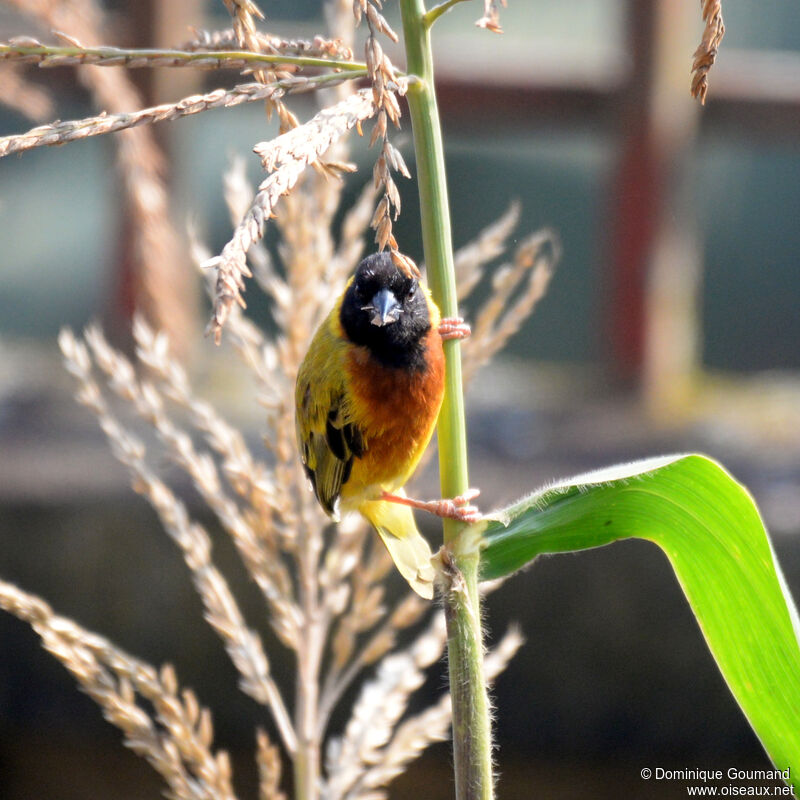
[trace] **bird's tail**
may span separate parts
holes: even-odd
[[[380,536],[397,568],[415,592],[426,599],[433,599],[435,571],[431,562],[432,553],[428,543],[417,528],[411,507],[383,500],[365,501],[358,509],[373,526]]]

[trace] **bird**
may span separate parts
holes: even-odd
[[[401,574],[418,594],[429,599],[433,596],[434,573],[430,547],[416,526],[411,508],[419,508],[438,515],[475,523],[480,514],[471,502],[479,493],[474,489],[457,498],[421,502],[406,496],[403,488],[417,466],[433,434],[443,398],[445,365],[442,341],[469,335],[469,326],[459,317],[443,319],[430,293],[414,274],[396,265],[388,252],[367,255],[359,264],[332,308],[315,333],[297,375],[295,395],[297,443],[305,473],[321,508],[336,522],[342,513],[359,511],[377,531]]]

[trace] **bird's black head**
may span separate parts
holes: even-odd
[[[382,365],[418,370],[425,370],[425,355],[423,338],[432,325],[425,295],[417,280],[407,275],[396,266],[388,253],[378,253],[369,256],[361,261],[345,293],[340,313],[340,320],[346,335],[353,343],[367,347]]]

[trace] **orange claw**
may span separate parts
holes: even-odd
[[[481,494],[479,489],[472,488],[463,494],[454,498],[428,501],[422,501],[400,495],[396,495],[386,491],[381,492],[381,499],[429,512],[439,517],[452,519],[469,524],[473,524],[479,521],[482,517],[478,508],[470,503]]]
[[[471,327],[460,317],[449,317],[441,320],[438,329],[440,335],[443,340],[456,339],[465,339],[471,335]]]

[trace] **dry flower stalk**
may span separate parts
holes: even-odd
[[[708,74],[716,59],[719,47],[725,32],[725,28],[721,12],[721,0],[701,0],[702,10],[702,16],[705,26],[701,42],[693,56],[691,93],[694,98],[699,98],[704,105],[708,88]]]
[[[234,34],[240,46],[254,52],[261,52],[264,44],[258,34],[256,28],[256,19],[263,20],[264,14],[253,0],[222,0],[232,17]],[[274,96],[267,101],[267,108],[276,110],[278,116],[281,134],[297,126],[299,122],[296,117],[283,103],[279,98]],[[254,76],[260,83],[271,83],[282,76],[274,74],[274,69],[266,70],[260,69],[255,71]]]
[[[474,25],[499,34],[503,33],[500,23],[499,14],[499,10],[497,0],[484,0],[484,14]],[[500,0],[503,6],[506,7],[506,0]]]
[[[168,665],[159,670],[129,655],[102,637],[87,631],[68,619],[55,615],[44,601],[0,580],[0,608],[29,623],[40,637],[45,648],[69,670],[84,691],[102,708],[105,718],[123,732],[126,745],[145,758],[161,774],[169,788],[169,796],[176,798],[206,798],[210,800],[234,800],[228,756],[224,751],[212,752],[213,729],[210,712],[201,706],[190,690],[179,691],[174,670]],[[137,695],[152,704],[153,711],[149,714],[137,701]]]
[[[379,663],[375,678],[365,684],[354,706],[350,720],[342,736],[329,741],[326,758],[328,777],[322,797],[346,798],[352,796],[352,790],[360,783],[366,765],[378,763],[379,754],[390,741],[394,730],[407,705],[409,696],[423,684],[427,667],[441,658],[446,641],[446,634],[442,615],[436,615],[425,632],[408,650],[388,656]]]
[[[374,114],[375,108],[369,92],[364,91],[354,94],[332,107],[321,111],[305,124],[283,134],[271,142],[259,144],[255,148],[267,170],[274,170],[261,184],[251,206],[220,255],[209,262],[207,267],[216,267],[217,273],[214,309],[208,329],[219,343],[223,326],[234,304],[244,305],[241,293],[244,288],[244,277],[250,277],[251,273],[246,264],[246,254],[250,247],[263,236],[265,225],[281,196],[293,188],[308,165],[317,162],[333,143],[346,132]]]
[[[378,9],[380,4],[369,0],[354,0],[353,9],[357,24],[365,17],[369,31],[365,44],[365,60],[372,87],[372,93],[377,113],[377,118],[370,137],[370,147],[381,139],[381,149],[373,169],[373,179],[376,190],[382,194],[369,225],[375,230],[375,241],[380,251],[389,248],[395,264],[408,273],[419,276],[419,271],[412,259],[401,253],[392,231],[393,224],[402,209],[399,192],[392,176],[393,170],[410,179],[410,174],[400,152],[390,143],[388,135],[388,122],[392,123],[396,128],[400,127],[400,108],[396,94],[403,95],[408,87],[405,80],[398,77],[390,60],[383,50],[378,39],[379,32],[385,35],[393,42],[398,42],[398,37]]]
[[[353,61],[353,50],[340,39],[328,39],[318,35],[313,40],[299,39],[285,39],[255,30],[252,35],[259,46],[258,52],[295,56],[306,56]],[[194,29],[195,37],[182,48],[190,51],[203,50],[230,50],[239,42],[236,33],[233,29],[218,31],[209,31],[202,29]]]
[[[255,19],[264,20],[264,14],[253,0],[223,0],[233,20],[235,36],[239,42],[255,52],[258,52],[258,45]]]
[[[257,729],[257,747],[256,758],[259,775],[259,800],[286,800],[286,795],[280,790],[281,774],[281,762],[279,749],[272,743],[267,735],[262,729]]]
[[[293,381],[312,334],[362,255],[375,197],[375,186],[366,186],[334,236],[333,223],[341,201],[342,183],[303,168],[324,158],[347,159],[342,134],[380,110],[374,89],[346,97],[302,126],[256,148],[266,167],[273,170],[253,197],[240,162],[226,177],[225,196],[236,228],[237,260],[231,279],[238,299],[242,277],[252,273],[269,298],[278,333],[270,339],[231,301],[224,310],[229,342],[253,377],[266,413],[266,460],[255,458],[241,433],[193,391],[188,374],[171,352],[168,334],[139,317],[134,324],[135,362],[111,348],[97,328],[89,328],[81,339],[66,331],[59,337],[67,368],[77,380],[77,398],[95,414],[117,458],[128,468],[134,486],[156,510],[166,530],[182,552],[210,621],[240,674],[242,690],[270,710],[282,747],[295,764],[295,784],[307,787],[306,797],[369,799],[386,796],[383,788],[430,743],[446,737],[450,721],[449,698],[401,722],[410,698],[444,648],[443,625],[437,616],[405,649],[395,650],[399,633],[420,624],[429,607],[411,592],[390,603],[385,584],[392,565],[383,547],[356,516],[343,521],[333,537],[326,534],[327,521],[309,491],[293,443]],[[190,692],[182,692],[170,667],[159,671],[122,653],[109,643],[52,614],[44,602],[0,582],[0,606],[28,621],[126,735],[126,743],[156,766],[176,799],[233,797],[227,755],[213,752],[211,718]],[[296,684],[291,692],[275,683],[261,638],[248,625],[225,579],[213,563],[210,532],[192,520],[187,507],[150,465],[160,459],[155,447],[180,466],[234,543],[247,570],[263,594],[273,629],[295,662]],[[488,351],[495,351],[531,311],[546,281],[535,241],[523,245],[497,289],[506,295],[528,277],[529,285],[510,314],[489,306],[478,314],[472,352],[463,363],[473,373]],[[470,293],[490,260],[499,255],[519,213],[514,207],[455,258]],[[283,800],[279,752],[263,731],[256,732],[256,757],[263,800]],[[334,707],[368,669],[374,676],[363,687],[343,734],[329,743],[327,774],[322,767],[322,749]],[[260,13],[254,3],[227,0],[237,37],[258,39],[254,20]],[[503,668],[521,641],[513,630],[485,660],[490,678]],[[131,408],[153,430],[155,444],[142,442],[120,420],[113,405]],[[274,261],[259,242],[272,211],[281,241]],[[394,100],[391,72],[373,46],[373,77]],[[389,28],[372,2],[357,0],[373,34]],[[61,27],[74,19],[58,16],[49,0],[37,0],[31,5]],[[381,154],[388,165],[401,170],[399,156],[385,139]],[[197,262],[208,262],[206,250],[193,236],[190,247]],[[395,206],[388,184],[380,180],[387,215]],[[153,705],[151,718],[134,701],[136,693]],[[111,83],[94,87],[101,98],[112,89]],[[83,10],[97,11],[87,0],[76,0]],[[219,303],[219,277],[210,292]],[[340,2],[338,32],[344,30]]]
[[[353,63],[351,54],[345,58],[336,58],[323,52],[275,53],[252,52],[240,49],[224,50],[217,48],[206,51],[191,46],[186,49],[128,49],[110,46],[85,46],[77,39],[61,32],[54,32],[65,44],[61,46],[48,45],[31,36],[17,36],[0,45],[0,61],[36,65],[43,68],[78,66],[124,67],[129,69],[190,67],[194,69],[207,70],[235,69],[240,70],[269,67],[281,71],[294,71],[299,65],[321,68],[346,69],[364,67]],[[284,43],[288,46],[294,43],[301,49],[301,40]],[[342,50],[345,55],[350,51]],[[323,40],[322,47],[328,40]]]
[[[282,94],[312,91],[352,77],[336,75],[324,75],[319,78],[289,77],[271,84],[254,83],[238,85],[229,90],[219,89],[203,95],[192,95],[174,103],[167,103],[133,112],[100,115],[79,120],[63,121],[37,127],[23,134],[0,137],[0,157],[41,146],[58,146],[72,141],[123,130],[144,124],[173,120],[215,108],[225,108],[262,100],[267,100]]]
[[[464,343],[463,372],[465,381],[470,380],[478,369],[491,359],[532,313],[536,305],[546,292],[560,256],[560,244],[557,236],[553,231],[545,229],[524,239],[516,249],[512,263],[501,267],[493,273],[492,292],[475,319],[472,337]],[[511,304],[512,294],[516,294],[516,300]]]
[[[475,240],[457,251],[454,256],[454,267],[457,278],[458,300],[462,301],[469,295],[484,275],[486,266],[506,251],[506,241],[519,221],[521,208],[518,202],[514,201],[500,218],[479,233]]]
[[[225,505],[225,498],[214,484],[214,468],[211,460],[199,458],[192,450],[190,438],[174,429],[158,410],[158,394],[151,388],[140,387],[135,379],[131,365],[105,342],[97,329],[89,329],[86,338],[93,352],[67,330],[58,337],[67,369],[78,381],[78,401],[93,411],[108,439],[115,456],[129,469],[135,490],[146,497],[157,513],[166,531],[180,547],[206,609],[206,618],[222,639],[231,658],[240,673],[242,690],[259,702],[269,706],[287,748],[291,753],[295,744],[287,713],[279,693],[269,673],[269,664],[259,637],[247,628],[227,583],[211,561],[211,544],[207,532],[191,519],[185,506],[147,465],[145,446],[116,420],[92,373],[93,359],[107,373],[110,387],[121,397],[132,403],[141,415],[150,415],[152,424],[158,428],[174,455],[182,457],[182,466],[188,467],[201,492],[217,492],[221,495],[215,499],[216,510]]]

